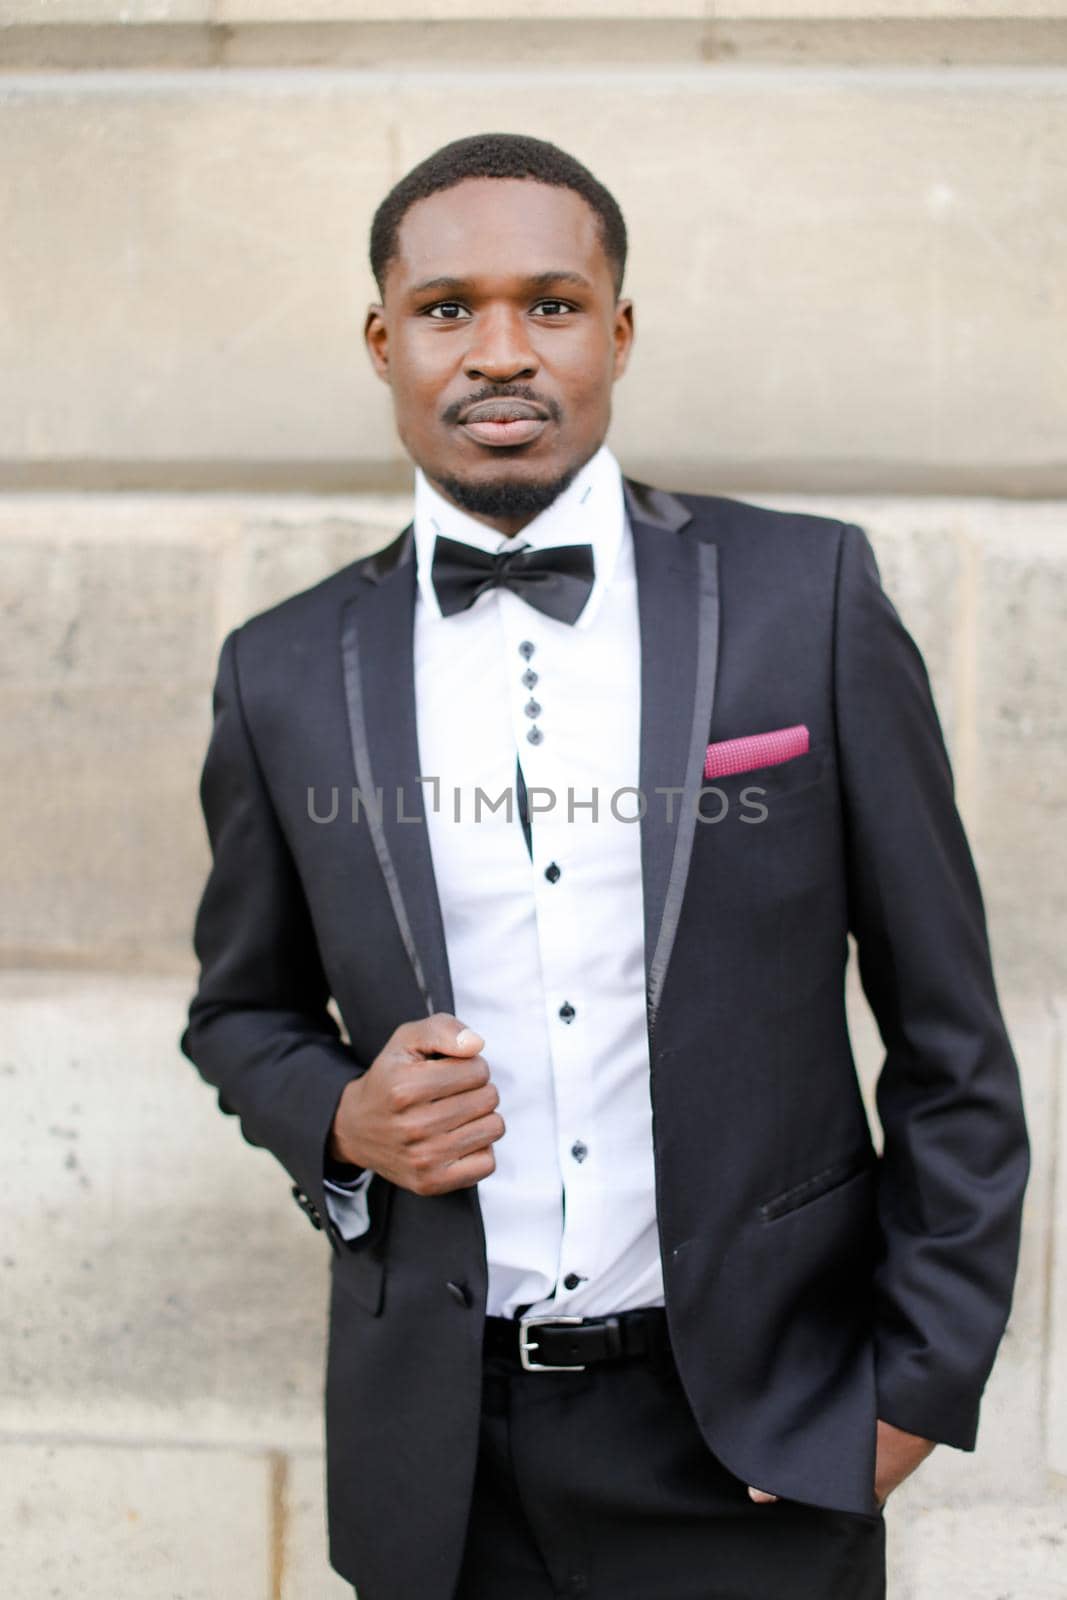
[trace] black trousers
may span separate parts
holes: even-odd
[[[788,1500],[759,1505],[751,1501],[743,1484],[710,1452],[696,1426],[669,1350],[660,1355],[591,1365],[582,1372],[524,1372],[497,1358],[487,1357],[475,1490],[456,1600],[779,1600],[884,1600],[886,1592],[884,1518],[819,1509]]]

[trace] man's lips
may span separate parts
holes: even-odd
[[[526,401],[500,399],[482,402],[469,408],[461,417],[460,426],[480,443],[498,447],[524,444],[535,438],[543,431],[548,419],[540,408]]]
[[[524,444],[539,436],[548,423],[546,418],[522,418],[511,420],[470,422],[461,424],[462,429],[480,443],[492,446],[508,446]]]

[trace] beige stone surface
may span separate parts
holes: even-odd
[[[0,705],[4,753],[0,781],[5,827],[5,893],[0,910],[0,942],[11,952],[31,952],[43,946],[76,959],[80,950],[124,952],[134,964],[149,950],[170,944],[173,960],[185,958],[174,930],[189,928],[194,903],[192,889],[207,862],[203,841],[187,824],[208,725],[209,662],[217,629],[215,551],[232,537],[223,516],[208,530],[196,514],[165,525],[151,501],[133,510],[113,503],[109,510],[60,498],[50,503],[8,503],[0,515]]]
[[[287,1464],[285,1507],[284,1575],[278,1600],[352,1600],[352,1587],[330,1567],[326,1553],[327,1543],[324,1501],[324,1464],[320,1455],[296,1455]]]
[[[0,25],[13,29],[17,27],[62,27],[74,24],[95,25],[113,24],[131,28],[154,25],[208,21],[212,9],[210,0],[2,0],[0,7]]]
[[[1046,1259],[1049,1273],[1050,1310],[1046,1349],[1048,1398],[1046,1457],[1049,1466],[1067,1486],[1067,1163],[1064,1158],[1067,1147],[1067,997],[1061,997],[1054,1008],[1060,1030],[1060,1050],[1058,1060],[1058,1098],[1050,1109],[1048,1137],[1054,1141],[1059,1154],[1052,1197],[1051,1228]]]
[[[342,502],[175,500],[155,496],[91,498],[32,496],[0,499],[0,599],[5,625],[0,632],[0,804],[5,818],[4,895],[0,901],[0,949],[9,960],[104,961],[133,968],[190,970],[192,919],[209,861],[196,788],[211,726],[211,691],[221,637],[245,617],[338,568],[397,533],[408,515],[407,501]]]
[[[404,469],[385,388],[371,375],[359,333],[372,286],[363,256],[373,208],[396,176],[449,138],[496,126],[546,136],[575,151],[618,193],[633,239],[629,288],[638,302],[638,347],[617,397],[617,440],[634,465],[692,487],[724,479],[758,488],[1062,491],[1067,410],[1067,234],[1054,223],[1067,202],[1067,73],[824,73],[650,68],[609,73],[143,73],[0,77],[0,207],[10,302],[19,312],[0,319],[0,463],[9,483],[401,487]]]
[[[1059,17],[1067,14],[1065,0],[723,0],[711,0],[706,9],[714,18],[723,15],[755,19],[781,18],[838,20],[847,18],[862,22],[874,22],[884,19],[907,18],[940,18],[964,22],[982,18],[1006,18],[1015,21],[1031,18]]]
[[[214,640],[219,573],[240,528],[217,502],[208,517],[195,503],[186,504],[176,518],[172,504],[147,497],[135,505],[117,497],[104,501],[30,497],[0,501],[0,594],[3,598],[4,626],[0,634],[0,687],[59,689],[127,686],[134,689],[148,678],[169,684],[202,682],[202,663]]]
[[[226,21],[224,7],[199,4],[153,20],[78,20],[76,15],[0,28],[0,59],[8,71],[251,69],[351,69],[399,72],[513,68],[516,62],[536,63],[537,68],[620,69],[686,65],[719,70],[761,65],[810,70],[828,67],[931,67],[940,73],[965,67],[1028,67],[1038,69],[1067,65],[1067,21],[1057,0],[1046,9],[1014,17],[997,7],[933,8],[921,15],[917,6],[875,17],[824,12],[755,13],[749,8],[717,8],[703,17],[686,14],[685,8],[618,7],[608,13],[587,5],[566,9],[565,26],[559,3],[518,14],[486,14],[474,7],[443,17],[381,7],[373,20],[356,16],[357,6],[332,8],[324,18],[297,4],[266,17],[243,11],[239,21]]]
[[[2,0],[0,24],[23,25],[113,24],[129,27],[209,21],[235,23],[406,20],[452,22],[473,18],[520,21],[529,14],[522,5],[481,0],[316,0],[310,5],[297,0],[108,0]],[[947,19],[965,23],[986,17],[1014,20],[1067,17],[1066,0],[546,0],[538,9],[545,15],[572,18],[668,20],[772,20],[789,19],[872,22],[894,18]]]
[[[170,947],[170,960],[187,960],[175,930],[190,928],[196,883],[205,869],[206,847],[188,817],[197,800],[197,771],[210,722],[210,663],[218,622],[218,586],[213,547],[196,515],[163,527],[155,506],[112,507],[112,517],[93,514],[97,507],[9,503],[0,519],[0,583],[5,621],[0,648],[0,707],[5,755],[0,779],[5,817],[5,894],[0,915],[0,944],[16,955],[46,946],[58,954],[123,952],[134,964],[150,951]],[[231,535],[223,514],[213,526],[223,545]]]
[[[390,416],[365,365],[360,332],[365,295],[363,258],[372,202],[389,175],[388,126],[381,97],[302,79],[228,83],[213,78],[160,82],[137,74],[114,85],[70,79],[50,90],[35,78],[0,80],[0,215],[7,244],[6,290],[20,315],[0,318],[0,364],[8,373],[0,394],[0,459],[152,460],[165,483],[169,463],[324,459],[342,442],[344,456],[387,463],[396,451]]]
[[[972,1511],[930,1507],[893,1516],[892,1501],[887,1509],[890,1548],[893,1552],[889,1592],[893,1600],[945,1600],[951,1596],[967,1596],[969,1600],[1063,1600],[1067,1519],[1067,1492],[1061,1489],[1041,1504],[1023,1508],[1008,1501],[990,1502]]]
[[[1063,544],[1038,550],[1019,540],[997,539],[982,550],[977,592],[976,743],[981,755],[975,842],[988,896],[998,908],[998,948],[1004,955],[1006,981],[1016,980],[1024,967],[1034,991],[1056,992],[1064,969],[1063,946],[1050,937],[1053,929],[1063,928],[1067,907],[1067,874],[1060,851],[1067,834],[1067,568],[1063,561]]]
[[[271,606],[377,548],[395,540],[412,515],[411,496],[382,496],[339,504],[335,510],[321,500],[299,504],[280,497],[249,510],[243,522],[243,586],[239,592],[235,586],[228,598],[235,621]]]
[[[351,0],[315,0],[314,15],[318,21],[353,20],[402,20],[446,22],[508,18],[520,19],[526,13],[519,5],[496,6],[492,0],[398,0],[367,0],[357,5]],[[701,19],[707,14],[706,0],[546,0],[537,8],[546,17],[610,19],[633,18],[642,20]],[[230,23],[303,20],[295,0],[219,0],[220,15]]]
[[[271,1534],[268,1465],[261,1456],[194,1449],[32,1443],[0,1443],[0,1564],[5,1595],[29,1600],[223,1600],[264,1600],[269,1595]],[[310,1590],[299,1600],[315,1600]]]
[[[36,962],[44,951],[57,961],[104,960],[135,968],[153,964],[185,969],[196,901],[209,862],[203,827],[197,823],[197,778],[210,730],[210,685],[142,685],[134,682],[102,688],[4,688],[0,695],[5,760],[0,781],[5,823],[5,894],[0,912],[0,936],[10,957]]]
[[[269,1153],[249,1147],[177,1046],[190,990],[181,980],[6,973],[0,976],[0,1073],[4,1105],[2,1144],[6,1196],[0,1360],[5,1376],[1,1426],[4,1434],[317,1448],[319,1440],[329,1247],[292,1202],[289,1177]]]

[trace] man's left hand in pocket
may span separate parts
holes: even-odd
[[[936,1442],[902,1430],[879,1418],[877,1428],[875,1496],[879,1506],[883,1506],[889,1495],[905,1478],[909,1476],[934,1449]],[[773,1504],[779,1497],[749,1485],[748,1494],[758,1504]]]

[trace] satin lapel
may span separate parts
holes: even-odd
[[[415,596],[414,540],[411,525],[389,547],[370,558],[361,570],[358,590],[346,604],[342,626],[344,680],[356,783],[367,804],[360,825],[369,827],[395,917],[427,1013],[453,1010],[452,988],[424,805],[424,786],[416,781],[420,773],[415,706],[413,635]]]
[[[703,781],[703,762],[714,702],[719,631],[718,547],[685,530],[693,516],[675,496],[623,479],[633,536],[641,639],[641,716],[640,787],[647,803],[641,826],[647,1004],[650,1037],[654,1027],[678,924],[695,834],[697,797]]]

